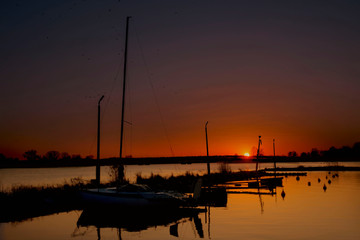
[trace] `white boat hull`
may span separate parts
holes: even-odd
[[[83,201],[87,204],[115,205],[121,207],[141,207],[164,206],[179,206],[184,202],[179,198],[171,194],[163,192],[120,192],[114,189],[103,188],[105,189],[91,189],[84,191],[80,192],[81,197]]]

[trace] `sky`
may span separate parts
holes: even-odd
[[[262,136],[262,150],[265,155],[273,155],[273,138],[277,155],[287,155],[288,151],[309,152],[314,148],[325,150],[331,147],[351,146],[360,140],[360,7],[359,1],[223,1],[209,0],[205,1],[115,0],[100,1],[90,0],[46,1],[4,0],[0,9],[0,152],[8,156],[21,158],[24,152],[34,148],[42,155],[51,150],[96,157],[97,105],[101,95],[105,96],[101,104],[101,157],[119,157],[121,111],[126,17],[130,15],[125,115],[124,156],[144,157],[191,156],[206,155],[205,124],[208,120],[209,155],[254,154],[258,143],[258,135]]]

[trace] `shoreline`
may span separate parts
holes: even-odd
[[[40,186],[36,187],[30,186],[21,186],[11,189],[11,191],[0,191],[0,209],[2,212],[0,219],[0,223],[9,222],[19,222],[37,217],[58,213],[84,209],[84,205],[79,198],[78,192],[84,189],[97,187],[90,182],[88,182],[80,180],[71,184],[66,184],[55,186]],[[200,176],[196,174],[187,174],[174,177],[163,177],[156,175],[144,178],[140,177],[136,180],[136,184],[145,184],[156,190],[170,190],[188,193],[193,191],[195,182],[199,178],[203,178],[204,184],[210,186],[232,181],[236,181],[256,179],[259,177],[271,177],[306,176],[308,171],[330,171],[334,172],[347,171],[360,171],[360,167],[329,166],[319,167],[306,167],[301,166],[292,168],[277,168],[275,174],[274,169],[265,169],[258,172],[254,171],[242,171],[218,173],[213,173],[208,176]],[[113,187],[115,182],[109,182],[101,185],[101,187]]]
[[[182,164],[205,163],[256,163],[256,157],[250,157],[238,156],[199,156],[177,157],[159,157],[137,158],[124,158],[120,160],[119,158],[110,158],[100,159],[100,166],[106,166],[117,165],[121,164],[126,165],[143,165],[166,164]],[[79,167],[96,166],[98,162],[96,159],[78,159],[74,160],[65,160],[47,161],[39,160],[33,161],[23,160],[11,162],[12,161],[6,161],[0,162],[0,169],[13,168],[48,168],[71,167]],[[309,158],[294,157],[276,156],[276,163],[286,163],[327,162],[331,163],[338,162],[360,162],[360,158],[352,157],[354,158],[323,158],[325,157]],[[259,163],[270,163],[274,162],[274,156],[263,156],[259,159]]]
[[[314,167],[310,167],[298,166],[300,167],[292,168],[276,168],[276,171],[279,172],[288,172],[286,171],[292,172],[297,171],[295,172],[314,171],[360,171],[360,167],[354,167],[336,166],[328,166]],[[265,168],[264,171],[270,171],[268,172],[275,171],[275,168]]]

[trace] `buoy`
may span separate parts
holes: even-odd
[[[298,177],[297,175],[296,180],[299,181],[300,179],[299,175]]]
[[[311,182],[308,182],[308,186],[311,186]]]
[[[331,180],[329,178],[328,183],[331,184]]]
[[[319,177],[318,180],[319,184],[321,181],[321,179]]]
[[[324,184],[323,188],[324,192],[327,190],[327,186]]]
[[[286,194],[285,195],[284,188],[281,193],[282,198],[284,199]]]

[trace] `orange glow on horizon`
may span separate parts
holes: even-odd
[[[249,157],[251,155],[248,153],[244,153],[245,158],[246,157]]]
[[[0,153],[8,157],[23,158],[23,153],[33,149],[41,156],[50,151],[66,152],[71,155],[97,156],[97,116],[100,96],[105,96],[101,104],[101,131],[100,158],[118,157],[120,150],[120,129],[122,116],[123,74],[124,52],[120,51],[125,39],[125,15],[139,15],[130,22],[128,57],[124,120],[128,122],[124,128],[123,156],[142,157],[207,156],[207,149],[210,156],[238,154],[245,157],[257,156],[258,136],[262,135],[259,153],[265,156],[276,156],[288,156],[289,152],[295,151],[298,156],[316,149],[321,151],[346,146],[352,147],[354,143],[359,141],[360,131],[358,123],[360,118],[359,81],[355,81],[360,75],[356,68],[348,67],[358,65],[357,54],[353,51],[358,45],[351,28],[342,28],[342,22],[335,24],[331,21],[308,21],[288,35],[288,22],[294,20],[286,7],[270,6],[280,12],[270,21],[257,11],[258,6],[240,3],[212,4],[207,11],[202,12],[201,22],[196,11],[190,11],[184,15],[164,14],[163,7],[167,9],[168,4],[150,5],[146,12],[131,0],[122,7],[117,9],[110,3],[103,8],[113,10],[100,18],[92,17],[99,9],[97,3],[74,7],[66,16],[56,20],[57,30],[49,32],[49,24],[53,23],[52,15],[60,14],[66,3],[59,4],[58,8],[48,7],[53,12],[34,17],[23,5],[15,7],[9,4],[9,14],[5,15],[4,41],[2,45],[11,58],[3,62],[0,69],[1,89],[6,89],[0,96],[2,102],[0,124]],[[13,20],[22,10],[31,21],[19,21],[13,31]],[[317,6],[313,6],[314,19],[328,18],[328,14],[336,13],[334,19],[338,18],[337,11],[318,15]],[[231,17],[238,15],[240,11],[257,13],[244,15],[244,25],[239,26],[238,19]],[[81,15],[85,18],[71,27],[69,23]],[[303,29],[308,29],[309,41],[303,42]],[[355,11],[344,11],[345,15],[358,19]],[[29,26],[36,28],[37,34],[28,34]],[[319,35],[317,29],[332,29]],[[305,8],[297,13],[309,16]],[[23,45],[22,36],[28,36],[27,43]],[[133,28],[139,29],[139,36],[133,33]],[[208,145],[205,139],[205,127],[206,121]],[[199,23],[190,27],[186,21]],[[232,29],[239,29],[246,34],[239,34]],[[186,39],[180,29],[187,29]],[[114,16],[123,16],[121,22]],[[98,24],[90,24],[95,18]],[[285,42],[290,44],[280,44],[279,39]],[[257,47],[246,46],[262,46],[261,52]],[[339,63],[338,59],[349,59]],[[39,2],[34,8],[43,5]],[[188,16],[184,22],[182,16]],[[181,7],[175,3],[174,8]]]

